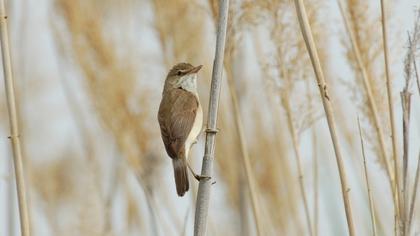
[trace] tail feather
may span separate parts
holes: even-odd
[[[187,164],[185,158],[174,158],[173,161],[174,174],[177,192],[178,196],[183,196],[189,189],[189,185],[187,168]]]

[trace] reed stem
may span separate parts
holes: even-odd
[[[233,108],[233,114],[235,121],[236,128],[238,133],[241,152],[242,162],[244,166],[246,181],[249,188],[250,197],[254,218],[256,229],[257,235],[264,235],[262,232],[261,212],[257,193],[259,192],[255,183],[255,177],[253,174],[248,150],[246,146],[246,140],[243,126],[242,121],[240,116],[240,112],[238,103],[235,89],[233,83],[231,76],[228,80],[228,85],[231,97],[232,104]]]
[[[420,172],[420,150],[419,152],[419,156],[418,156],[416,173],[415,178],[415,182],[414,184],[411,198],[409,216],[408,221],[407,232],[409,236],[410,232],[413,217],[414,213],[414,209],[416,200],[418,184],[419,180]]]
[[[394,166],[394,189],[397,190],[393,192],[398,192],[399,188],[399,184],[398,161],[398,149],[397,144],[396,129],[394,117],[393,96],[392,87],[392,83],[389,66],[389,52],[387,36],[387,29],[386,4],[386,0],[381,0],[381,12],[382,32],[384,55],[385,70],[386,80],[387,94],[388,102],[389,116],[391,128],[392,146]],[[397,193],[397,199],[399,199]]]
[[[217,34],[215,56],[213,67],[210,94],[208,116],[206,134],[205,151],[202,166],[201,175],[211,177],[213,172],[213,164],[215,149],[215,141],[217,130],[217,117],[222,80],[223,68],[223,64],[225,44],[229,4],[229,0],[219,0],[219,16],[217,30]],[[207,218],[209,205],[210,195],[211,179],[204,178],[200,180],[197,197],[197,202],[195,214],[194,233],[195,236],[204,236],[206,233]]]
[[[394,180],[399,176],[393,176],[390,165],[388,161],[386,147],[383,135],[382,127],[380,126],[380,122],[376,105],[371,88],[370,81],[368,74],[364,65],[363,64],[359,48],[356,42],[354,33],[351,29],[349,23],[348,17],[344,10],[341,0],[337,0],[342,17],[345,24],[346,31],[348,32],[351,44],[352,50],[356,58],[356,61],[362,76],[362,81],[367,95],[369,108],[372,114],[374,121],[374,125],[379,141],[380,148],[382,161],[385,167],[386,173],[389,179],[389,183],[392,194],[394,205],[394,213],[395,225],[397,225],[401,211],[399,199],[400,199],[399,192],[396,183],[399,182]]]
[[[315,44],[304,5],[302,0],[294,0],[301,31],[310,57],[319,89],[328,124],[329,130],[335,153],[337,165],[340,177],[341,189],[345,210],[349,235],[351,236],[355,235],[352,216],[352,212],[350,203],[349,192],[350,190],[348,186],[346,174],[341,153],[342,153],[336,132],[336,127],[333,109],[331,105],[329,96],[327,91],[327,87]]]
[[[288,125],[292,140],[293,148],[296,158],[296,164],[298,172],[299,182],[299,187],[301,192],[304,209],[306,221],[308,229],[309,235],[313,236],[312,224],[311,221],[308,203],[306,189],[305,191],[304,178],[303,171],[301,162],[301,154],[299,150],[297,135],[295,127],[293,123],[294,118],[290,106],[289,95],[285,93],[283,97],[282,95],[282,101],[286,111]]]
[[[358,122],[358,126],[360,139],[362,151],[363,161],[364,176],[365,178],[367,189],[369,203],[371,222],[372,220],[372,232],[374,236],[378,235],[377,234],[377,231],[375,213],[374,204],[371,192],[370,184],[367,167],[366,160],[364,145],[362,132],[359,118],[357,120]]]
[[[27,193],[25,185],[25,179],[23,166],[22,162],[23,160],[18,123],[18,117],[16,105],[16,100],[14,88],[14,80],[12,70],[9,41],[7,21],[7,15],[4,0],[0,0],[0,28],[1,46],[3,65],[4,80],[5,86],[10,128],[10,134],[9,138],[11,141],[12,146],[16,183],[18,200],[21,235],[24,236],[31,236],[29,213],[27,203]]]

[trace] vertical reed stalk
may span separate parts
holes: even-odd
[[[317,149],[316,132],[314,127],[312,132],[313,144],[313,165],[314,191],[314,235],[317,236],[319,235],[319,165],[318,161],[319,157],[318,156]]]
[[[415,178],[415,182],[413,188],[410,205],[409,217],[408,221],[407,232],[409,236],[410,232],[413,216],[414,214],[414,210],[417,193],[418,184],[419,180],[420,173],[420,150],[419,152],[419,156],[418,156],[416,173]]]
[[[372,232],[374,236],[378,235],[377,234],[377,231],[375,213],[374,204],[372,196],[371,191],[368,173],[366,162],[366,159],[364,145],[362,131],[360,125],[360,121],[358,117],[357,122],[358,120],[358,126],[360,139],[362,151],[363,161],[364,176],[365,178],[367,189],[369,203],[371,222],[372,220]]]
[[[386,79],[387,95],[388,99],[389,115],[391,129],[392,145],[393,156],[394,168],[394,190],[395,188],[394,194],[397,193],[400,188],[399,186],[400,182],[399,183],[398,162],[398,152],[395,121],[394,118],[394,114],[392,85],[389,66],[389,52],[387,36],[387,21],[386,12],[387,8],[386,7],[386,0],[381,0],[381,13],[382,31],[384,54],[385,71]],[[396,197],[398,201],[399,199],[398,193]],[[396,203],[399,204],[399,201]]]
[[[245,175],[247,183],[249,187],[250,198],[254,217],[257,235],[264,235],[262,231],[261,215],[260,212],[261,212],[258,198],[257,193],[259,192],[255,183],[255,178],[252,171],[249,155],[248,149],[246,147],[246,142],[244,130],[240,114],[236,93],[232,79],[233,77],[228,78],[228,85],[230,93],[231,100],[233,108],[233,114],[235,121],[235,125],[238,133],[240,144],[241,154],[242,160],[241,160],[244,165]]]
[[[390,165],[388,161],[387,156],[386,147],[383,135],[382,127],[380,125],[379,117],[376,105],[374,99],[370,83],[370,78],[369,80],[368,74],[365,67],[362,62],[360,51],[356,42],[354,34],[349,25],[348,15],[346,14],[342,5],[341,0],[337,0],[343,20],[345,24],[346,30],[348,32],[352,47],[353,52],[356,58],[357,64],[359,68],[362,75],[362,79],[366,92],[368,100],[369,107],[371,111],[374,118],[374,125],[378,136],[380,147],[381,153],[381,157],[386,169],[387,174],[391,183],[392,190],[394,190],[393,177]]]
[[[352,47],[353,52],[356,58],[357,63],[359,68],[362,75],[362,79],[367,96],[368,100],[369,107],[372,113],[374,120],[374,124],[379,141],[381,153],[382,162],[384,163],[387,175],[389,179],[390,189],[391,189],[394,205],[394,213],[395,225],[397,225],[400,213],[399,200],[399,191],[396,187],[396,185],[391,171],[391,167],[388,161],[384,138],[378,115],[377,108],[375,103],[368,76],[365,66],[363,65],[359,49],[356,43],[355,36],[349,25],[348,15],[346,14],[342,5],[341,0],[337,0],[342,17],[345,24],[346,30],[348,32]]]
[[[30,225],[28,208],[27,203],[27,194],[25,184],[25,180],[22,159],[23,159],[20,141],[16,103],[14,87],[14,81],[12,71],[9,43],[9,39],[7,25],[7,15],[4,0],[0,0],[0,28],[1,46],[3,65],[4,80],[5,86],[10,128],[10,138],[12,145],[17,191],[20,221],[21,235],[26,236],[30,236]]]
[[[418,71],[416,61],[414,56],[413,61],[413,65],[416,78],[417,86],[419,94],[420,96],[420,81]]]
[[[308,205],[307,196],[305,189],[304,182],[304,178],[301,161],[301,156],[298,143],[296,131],[295,127],[293,123],[294,118],[290,107],[289,94],[285,93],[282,97],[282,101],[285,108],[286,109],[287,119],[289,130],[291,134],[293,149],[295,153],[296,157],[296,162],[298,173],[299,181],[299,185],[302,197],[307,225],[309,234],[312,236],[313,234],[312,226],[311,222],[309,209]]]
[[[158,224],[156,219],[158,219],[157,214],[157,209],[153,201],[153,194],[151,190],[146,186],[145,182],[137,171],[134,171],[133,175],[134,174],[139,185],[141,189],[142,189],[145,196],[146,202],[148,209],[148,211],[150,218],[151,231],[153,232],[152,235],[157,236],[159,236],[159,229]]]
[[[229,0],[219,0],[219,17],[217,29],[217,34],[215,56],[213,67],[210,94],[208,116],[206,134],[205,151],[202,166],[201,175],[211,177],[213,170],[213,164],[215,149],[215,141],[217,130],[217,116],[222,79],[223,69],[223,62],[227,25],[229,4]],[[204,236],[206,233],[206,227],[210,196],[211,181],[208,179],[202,179],[199,184],[194,227],[194,236]]]
[[[396,130],[394,118],[393,102],[392,97],[393,97],[392,88],[392,82],[390,76],[388,57],[389,52],[387,38],[387,31],[386,4],[386,0],[381,0],[381,16],[382,30],[384,53],[384,58],[386,78],[387,94],[388,100],[389,114],[391,129],[392,144],[394,167],[394,199],[394,203],[398,207],[394,207],[396,212],[395,213],[395,225],[397,226],[399,212],[400,206],[400,198],[399,194],[400,184],[400,179],[399,181],[400,176],[398,172],[398,156],[397,143]]]
[[[411,103],[411,93],[408,92],[407,86],[402,93],[401,91],[402,108],[403,116],[403,185],[402,189],[403,199],[403,214],[401,215],[403,235],[408,235],[408,229],[407,225],[408,215],[408,204],[409,200],[408,189],[408,179],[407,181],[408,173],[408,163],[409,141],[409,131]]]
[[[327,87],[318,55],[315,43],[312,34],[305,8],[302,0],[294,0],[301,31],[309,54],[316,78],[328,124],[329,129],[335,153],[337,166],[338,168],[340,179],[342,196],[343,198],[349,234],[351,236],[355,235],[352,216],[349,195],[350,190],[347,183],[347,179],[341,154],[341,150],[336,132],[336,126],[333,111],[327,91]]]
[[[311,128],[312,150],[312,155],[313,159],[312,163],[313,167],[313,190],[314,194],[313,203],[314,208],[313,211],[313,234],[314,236],[318,236],[319,232],[318,233],[319,225],[319,172],[318,159],[317,140],[316,129],[314,125],[313,124]],[[310,105],[312,100],[309,90],[310,92],[310,83],[307,79],[305,84],[307,91],[307,101]],[[311,105],[310,109],[313,109],[313,105]]]

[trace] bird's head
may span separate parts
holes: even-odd
[[[197,75],[198,71],[202,68],[202,65],[195,67],[188,63],[179,63],[172,67],[172,68],[169,72],[166,79],[165,84],[165,88],[176,88],[181,87],[186,84],[193,83],[195,83],[196,78],[197,80]]]

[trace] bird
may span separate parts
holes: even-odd
[[[182,197],[189,189],[188,172],[187,168],[191,171],[194,177],[198,180],[204,177],[194,173],[188,163],[188,156],[192,145],[197,142],[197,138],[201,131],[203,122],[203,113],[197,90],[197,83],[198,73],[203,65],[195,66],[188,63],[179,63],[174,65],[167,75],[164,85],[161,102],[159,107],[158,118],[162,138],[167,154],[172,160],[176,189],[178,196]]]

